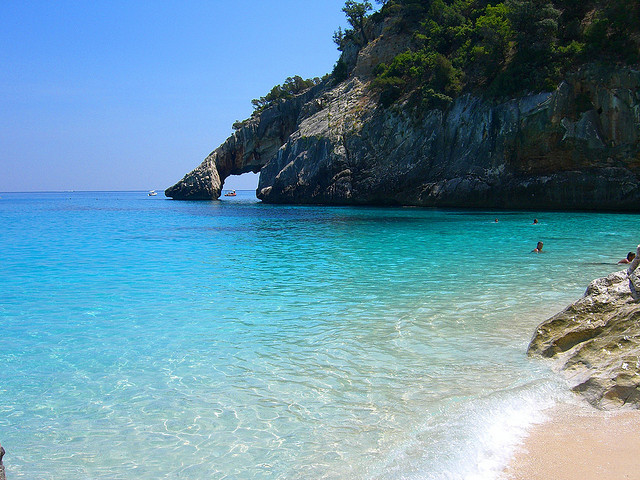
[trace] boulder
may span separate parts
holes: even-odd
[[[529,355],[551,359],[553,368],[567,378],[573,391],[582,395],[594,406],[605,410],[623,407],[640,409],[640,271],[637,267],[640,260],[640,248],[639,244],[636,258],[627,270],[617,272],[591,282],[583,297],[538,327],[528,349]]]

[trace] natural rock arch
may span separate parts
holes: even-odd
[[[280,147],[286,143],[290,135],[298,128],[299,118],[305,104],[326,86],[321,84],[291,99],[279,102],[273,106],[241,123],[240,127],[219,147],[206,157],[198,167],[184,176],[180,181],[165,191],[165,196],[185,200],[213,200],[220,198],[223,182],[229,176],[251,172],[258,173],[269,160],[276,155]]]

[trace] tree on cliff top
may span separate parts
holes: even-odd
[[[370,2],[366,1],[362,2],[358,2],[351,0],[347,0],[342,10],[346,14],[348,22],[352,27],[361,37],[364,46],[368,42],[365,30],[365,20],[368,12],[372,10],[372,6]]]
[[[348,23],[353,28],[342,30],[341,26],[334,34],[333,39],[338,46],[339,51],[343,49],[346,41],[351,41],[360,46],[367,45],[368,40],[365,29],[367,16],[367,13],[373,9],[370,1],[358,2],[351,0],[347,0],[342,10],[346,15]]]
[[[257,99],[253,99],[251,102],[254,108],[254,114],[259,113],[281,100],[290,98],[318,84],[323,80],[318,77],[307,79],[306,80],[297,75],[292,77],[288,77],[283,84],[274,86],[268,94]],[[239,124],[242,122],[236,122]]]
[[[308,89],[321,83],[327,76],[323,77],[322,79],[318,77],[307,79],[306,80],[297,75],[292,77],[288,77],[283,84],[274,86],[268,94],[257,99],[251,100],[254,110],[252,117],[283,100],[288,99]],[[242,121],[236,120],[231,127],[235,130],[238,130],[246,124],[247,120]]]

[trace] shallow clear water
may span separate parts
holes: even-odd
[[[616,214],[464,211],[409,208],[359,208],[262,205],[248,192],[217,202],[177,202],[140,193],[77,193],[0,194],[0,332],[0,442],[8,451],[5,462],[9,479],[153,479],[164,476],[185,479],[399,479],[495,479],[524,428],[541,418],[541,410],[568,396],[562,384],[543,364],[527,359],[526,347],[537,324],[581,295],[590,280],[620,269],[615,263],[640,242],[639,216]],[[538,240],[545,241],[544,254],[530,254]]]

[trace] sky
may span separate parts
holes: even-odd
[[[333,31],[348,24],[341,10],[345,0],[185,0],[181,1],[145,0],[110,1],[104,0],[1,0],[0,9],[0,191],[133,190],[163,190],[181,179],[232,133],[232,122],[249,117],[252,111],[251,99],[260,97],[290,76],[315,77],[330,73],[340,54],[332,40]],[[228,178],[224,188],[256,189],[257,175],[252,174]]]

